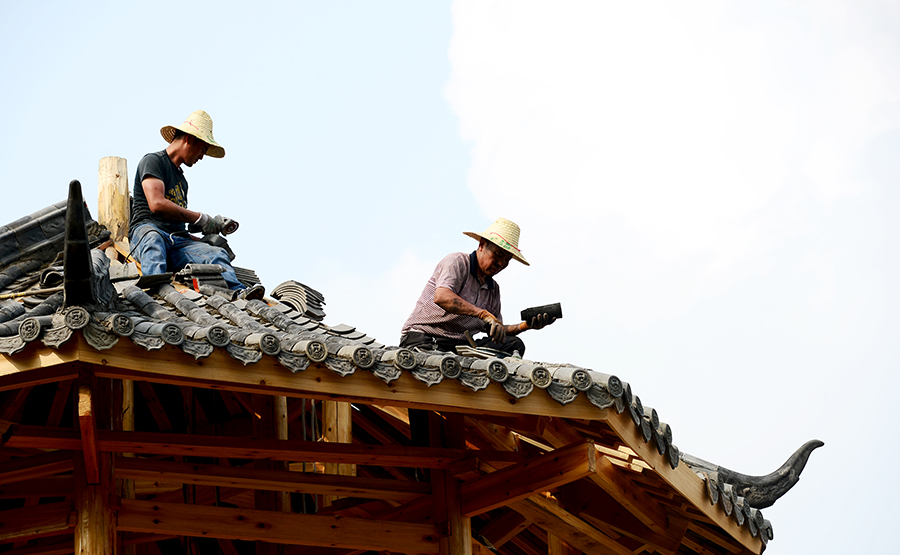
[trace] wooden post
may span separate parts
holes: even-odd
[[[253,428],[254,436],[260,439],[280,439],[286,435],[287,406],[286,398],[261,394],[251,394],[251,404],[254,415],[253,420],[254,424]],[[280,492],[255,490],[255,509],[274,511],[285,510],[290,511],[290,503],[285,508],[284,495]],[[287,465],[285,461],[258,460],[253,463],[256,469],[277,470],[287,470]],[[256,541],[256,555],[276,555],[278,546],[273,543]]]
[[[117,243],[127,239],[130,210],[130,196],[127,173],[127,161],[123,158],[110,156],[101,159],[99,165],[98,189],[99,193],[98,222],[105,226],[111,233],[111,239]]]
[[[325,440],[329,442],[346,443],[352,443],[352,411],[351,404],[346,402],[324,401],[323,410],[323,428]],[[352,464],[325,463],[325,473],[344,476],[356,476],[356,466]],[[329,506],[340,497],[334,496],[324,496],[323,505]]]
[[[109,453],[101,453],[100,458],[100,484],[88,484],[83,459],[79,457],[74,457],[76,489],[75,502],[78,517],[75,528],[75,555],[116,555],[116,518],[114,510],[110,507],[109,500],[113,494],[111,490],[112,472],[112,458]]]
[[[440,535],[439,545],[440,555],[472,555],[472,542],[471,519],[463,516],[460,483],[449,471],[432,469],[431,476],[433,496],[434,516]],[[444,447],[459,448],[465,446],[463,419],[460,415],[448,415],[446,422],[438,413],[428,412],[431,447]]]
[[[113,429],[124,431],[135,431],[134,408],[134,381],[122,379],[114,382],[116,401],[114,405],[121,408],[113,421]],[[135,489],[134,480],[128,479],[119,479],[116,485],[120,498],[135,499]],[[136,555],[136,545],[121,545],[121,537],[119,537],[118,550],[123,555]],[[122,453],[126,457],[134,457],[134,453]]]

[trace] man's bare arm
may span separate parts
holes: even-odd
[[[196,222],[200,218],[201,213],[186,209],[165,198],[165,186],[162,180],[155,178],[145,178],[142,182],[142,187],[150,210],[156,215],[171,220],[192,223]]]

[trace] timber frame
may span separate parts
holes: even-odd
[[[15,237],[23,257],[0,254],[0,289],[15,291],[0,297],[0,553],[15,554],[268,554],[303,555],[393,553],[539,555],[581,554],[760,554],[772,536],[772,526],[762,515],[754,479],[696,459],[685,465],[668,426],[617,377],[572,366],[408,351],[380,344],[349,327],[320,324],[275,298],[240,302],[177,283],[160,285],[148,292],[136,287],[127,261],[127,177],[123,159],[101,160],[101,234],[88,221],[78,182],[71,183],[66,218],[64,268],[58,268],[60,202],[0,237]],[[795,482],[813,444],[784,472]],[[23,242],[39,225],[45,237],[33,246]],[[295,282],[281,290],[309,294]],[[64,285],[49,288],[55,271]]]

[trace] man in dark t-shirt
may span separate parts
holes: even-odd
[[[206,112],[199,110],[192,113],[180,126],[164,126],[160,132],[169,145],[165,150],[145,155],[138,165],[135,178],[129,232],[131,247],[144,275],[160,274],[181,269],[187,264],[219,264],[224,270],[222,275],[230,289],[242,291],[242,297],[257,298],[264,296],[262,285],[255,285],[249,291],[237,278],[226,251],[222,248],[194,239],[186,233],[188,224],[205,234],[216,234],[223,231],[225,218],[188,209],[188,184],[181,166],[191,167],[206,155],[216,158],[225,157],[224,148],[215,141],[212,134],[212,120]]]

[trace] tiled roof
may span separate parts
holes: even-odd
[[[0,353],[12,357],[35,341],[57,350],[80,331],[87,343],[97,350],[109,349],[121,341],[129,341],[150,352],[171,345],[195,359],[203,359],[219,349],[247,367],[269,356],[290,373],[304,372],[311,363],[320,363],[345,380],[360,372],[369,372],[389,385],[405,373],[432,388],[453,379],[476,394],[495,382],[516,400],[535,395],[547,395],[562,406],[582,397],[598,408],[627,414],[639,435],[675,468],[682,462],[682,453],[674,443],[673,427],[661,420],[655,409],[645,405],[629,384],[618,377],[584,367],[508,358],[502,360],[473,349],[461,349],[459,354],[420,352],[383,344],[350,325],[329,325],[324,322],[324,296],[295,280],[278,285],[265,300],[232,300],[229,295],[196,291],[189,272],[179,280],[144,290],[135,285],[138,276],[133,267],[110,261],[102,250],[89,251],[94,279],[94,304],[66,306],[63,285],[66,270],[61,265],[64,237],[66,206],[64,201],[0,229]],[[773,538],[772,526],[759,508],[751,507],[746,477],[686,455],[685,462],[706,481],[709,501],[765,542]],[[90,220],[87,226],[89,242],[96,245],[108,236],[103,228]],[[801,454],[796,478],[816,444]],[[252,270],[242,274],[253,277]]]

